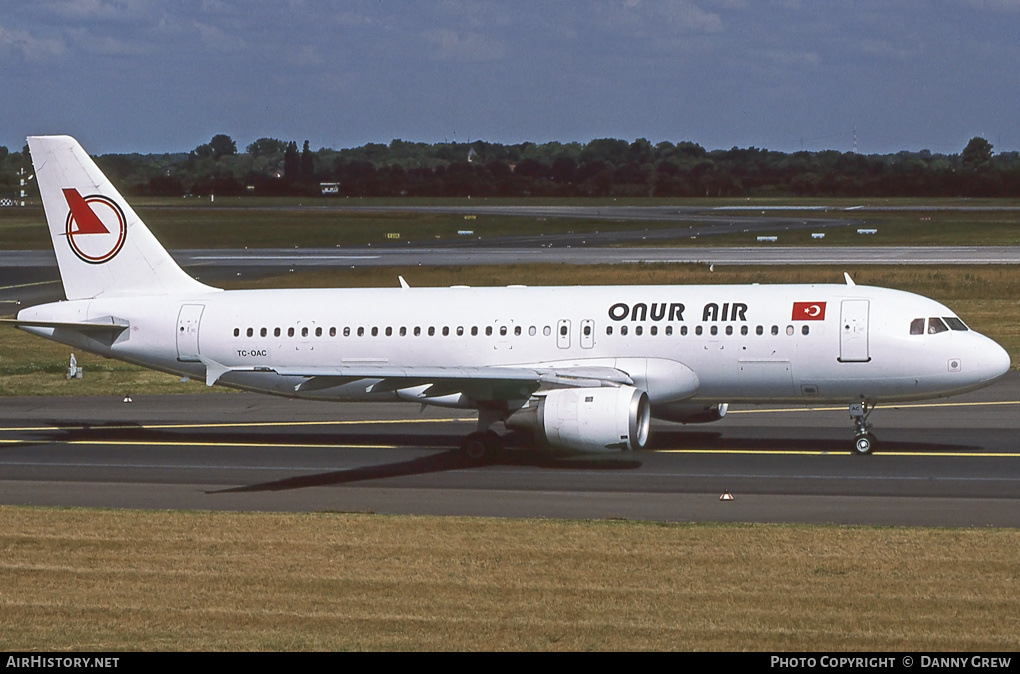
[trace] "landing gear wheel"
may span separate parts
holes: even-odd
[[[499,457],[502,447],[501,439],[498,434],[491,430],[482,432],[476,432],[467,436],[461,445],[461,455],[465,462],[471,465],[479,465],[493,462]]]
[[[868,455],[872,453],[876,443],[876,439],[874,435],[869,433],[865,433],[857,436],[854,445],[854,453],[858,455]]]

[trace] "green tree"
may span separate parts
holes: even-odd
[[[224,134],[218,134],[213,136],[209,144],[213,157],[218,160],[221,157],[227,155],[235,155],[237,152],[236,143],[228,136]]]
[[[992,146],[986,139],[979,137],[973,137],[964,149],[961,156],[963,168],[969,170],[978,171],[985,170],[991,167],[992,151]]]

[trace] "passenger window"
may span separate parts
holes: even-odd
[[[449,336],[450,330],[448,326],[444,326],[442,329],[442,335],[445,336]]]
[[[385,330],[385,336],[389,337],[392,336],[392,327],[386,327]]]
[[[795,331],[793,326],[789,325],[786,329],[786,333],[789,337],[793,335]]]
[[[639,325],[635,327],[635,335],[639,336],[643,334],[643,327]]]
[[[712,336],[716,336],[718,333],[718,327],[713,325],[710,329],[710,332]]]
[[[359,327],[357,330],[357,336],[360,337],[364,336],[365,331],[364,327]]]
[[[611,326],[607,326],[606,334],[610,337],[613,333],[613,327]]]
[[[235,328],[233,332],[233,333],[235,337],[239,337],[240,333],[240,329],[239,328]]]
[[[337,331],[335,327],[331,327],[329,333],[330,337],[335,337],[337,333]]]
[[[493,330],[491,326],[487,326],[485,332],[486,336],[490,336],[493,334]]]
[[[277,326],[274,330],[274,336],[276,337],[280,337],[281,335],[281,329],[278,327]]]
[[[375,337],[379,335],[379,331],[378,327],[372,327],[371,330],[371,336]]]
[[[293,327],[289,327],[291,328],[288,328],[288,337],[294,337],[295,333],[295,329]]]
[[[802,334],[806,336],[807,335],[809,334],[809,326],[807,325],[803,325],[802,328]]]
[[[248,328],[246,332],[248,338],[253,336],[253,328]]]
[[[771,334],[776,337],[779,333],[779,329],[777,325],[773,325],[771,329]]]
[[[317,337],[321,337],[322,335],[322,329],[321,327],[317,327],[315,331],[315,336]]]
[[[726,335],[732,335],[733,333],[733,327],[731,326],[726,326],[725,331]]]
[[[756,335],[760,336],[763,335],[764,331],[763,326],[759,325],[756,328]]]
[[[682,336],[686,336],[688,332],[687,326],[686,325],[682,326],[681,325],[680,334]]]
[[[415,326],[413,330],[413,334],[415,337],[420,336],[421,332],[421,330],[420,326]]]
[[[666,326],[665,331],[666,336],[672,336],[673,332],[673,327],[671,326]]]
[[[620,334],[625,337],[628,333],[628,329],[627,326],[621,326]]]
[[[915,318],[910,325],[910,335],[920,335],[924,334],[925,318]]]
[[[428,336],[430,336],[430,337],[435,335],[435,330],[434,326],[430,326],[428,329]]]
[[[507,327],[505,326],[501,326],[499,332],[500,336],[506,336],[507,334]]]
[[[942,320],[936,317],[932,317],[928,319],[928,334],[935,334],[948,331],[948,328]]]
[[[344,337],[349,337],[350,335],[350,328],[348,327],[343,328],[343,333],[342,333]]]
[[[308,328],[307,327],[303,327],[301,332],[301,336],[303,337],[307,337],[309,332]]]
[[[650,327],[650,334],[653,336],[657,335],[657,326],[654,326],[654,325]],[[586,330],[585,334],[588,335],[590,331],[586,328]]]
[[[745,336],[748,335],[749,330],[747,325],[743,325],[745,326],[741,326],[741,335]]]
[[[457,336],[463,336],[464,334],[464,329],[461,325],[456,328],[456,332]]]
[[[696,326],[695,331],[696,336],[701,336],[703,332],[703,327],[699,325],[700,326]]]

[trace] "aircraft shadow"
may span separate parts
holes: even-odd
[[[797,452],[826,452],[836,454],[851,454],[852,438],[849,434],[845,439],[812,438],[808,437],[745,438],[727,437],[721,432],[657,431],[646,450],[697,449],[726,451]],[[890,452],[905,453],[927,453],[943,451],[965,452],[974,451],[984,451],[983,447],[971,445],[883,440],[880,433],[876,453]]]
[[[498,458],[479,464],[468,464],[456,449],[417,458],[407,461],[369,466],[294,477],[239,487],[210,491],[209,494],[278,491],[337,485],[382,479],[494,466],[527,466],[547,469],[588,470],[631,470],[642,466],[639,460],[597,457],[593,458],[571,456],[563,457],[551,456],[545,451],[515,448],[503,452]]]

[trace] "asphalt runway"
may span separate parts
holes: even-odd
[[[466,468],[451,451],[474,426],[469,416],[431,407],[420,413],[415,405],[345,405],[282,399],[241,393],[138,397],[130,405],[110,397],[12,398],[0,400],[0,503],[118,508],[360,512],[515,517],[608,518],[674,521],[774,522],[949,526],[1020,526],[1020,419],[1020,373],[1012,373],[990,388],[953,399],[877,409],[873,415],[880,453],[866,457],[850,455],[851,426],[843,406],[817,410],[740,407],[715,424],[688,427],[659,423],[649,449],[634,453],[556,457],[517,446],[502,463]],[[725,490],[734,500],[719,500]]]

